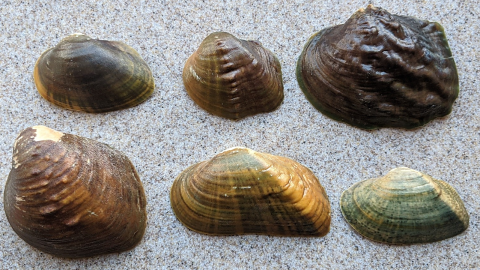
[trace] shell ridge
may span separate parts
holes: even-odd
[[[25,191],[34,190],[40,187],[42,187],[41,190],[43,190],[43,186],[51,184],[51,178],[58,178],[52,173],[46,171],[51,169],[51,170],[55,169],[58,165],[56,163],[48,165],[43,163],[46,161],[38,157],[38,153],[35,153],[28,159],[21,163],[24,164],[28,164],[24,166],[20,166],[15,170],[18,172],[28,169],[27,165],[34,163],[36,165],[41,164],[45,167],[41,170],[33,170],[30,174],[23,177],[18,177],[16,182],[27,184],[23,187],[19,187],[18,190],[21,191]],[[52,149],[56,146],[53,142],[50,146],[45,149],[49,153],[57,149]],[[47,178],[37,184],[42,186],[37,186],[38,185],[34,182],[38,182],[34,179],[40,176]],[[64,170],[61,171],[62,173],[71,168],[67,167],[64,167]],[[37,194],[44,191],[37,191],[34,193],[27,193],[30,194]],[[62,161],[65,156],[66,152],[63,152],[64,155],[61,157]],[[45,185],[41,184],[41,182],[45,182],[46,181]],[[29,151],[25,152],[29,154]]]
[[[283,198],[283,200],[291,204],[298,211],[300,216],[305,219],[301,226],[306,230],[317,230],[323,227],[324,224],[328,222],[328,218],[327,215],[322,215],[324,210],[326,210],[323,204],[324,200],[321,200],[316,197],[311,198],[306,194],[310,194],[309,189],[312,183],[307,179],[312,179],[312,181],[319,181],[307,167],[302,169],[306,169],[304,174],[301,168],[293,164],[295,176],[301,181],[301,188],[295,188],[292,192],[295,194],[290,193],[286,198],[292,198],[296,194],[301,194],[300,196],[296,196],[295,200]],[[284,194],[289,192],[285,189],[281,191],[280,196],[286,195]],[[292,161],[284,157],[282,161],[288,163]],[[289,183],[294,179],[289,173],[290,178]],[[297,221],[292,220],[291,223],[297,224]],[[317,222],[321,222],[322,224],[316,225]],[[280,167],[284,167],[287,165],[283,165]],[[321,205],[317,204],[321,201]],[[307,173],[311,176],[306,176]],[[324,199],[329,200],[325,197]]]
[[[451,200],[443,200],[444,203],[449,206],[452,211],[452,212],[464,226],[464,228],[462,231],[467,229],[469,225],[469,217],[466,210],[465,206],[461,203],[461,199],[460,197],[453,187],[444,181],[435,179],[432,180],[436,182],[443,187],[446,192],[446,196]],[[464,213],[464,215],[460,217],[459,213]]]
[[[51,214],[55,213],[59,215],[58,211],[67,216],[64,220],[76,220],[75,225],[82,216],[74,217],[78,215],[76,211],[80,211],[81,205],[89,199],[86,198],[93,197],[91,193],[83,187],[81,180],[85,171],[83,168],[83,163],[80,155],[75,151],[70,151],[68,146],[64,147],[65,153],[62,157],[56,164],[64,165],[60,172],[57,173],[55,177],[50,177],[48,189],[53,191],[48,193],[50,194],[45,199],[45,203],[48,204],[45,209],[46,213],[44,214]],[[62,162],[66,159],[71,159],[71,163],[66,166]],[[66,179],[75,179],[72,181],[66,181]],[[67,133],[67,142],[69,137]]]
[[[16,142],[16,144],[13,150],[12,167],[12,169],[17,169],[17,167],[21,166],[21,165],[30,163],[33,160],[37,158],[38,154],[39,153],[35,151],[39,148],[36,148],[31,146],[27,146],[28,142],[25,142],[30,139],[28,138],[23,138],[22,137],[21,142]],[[18,150],[17,149],[21,147],[23,148],[28,147],[28,149],[20,154]]]

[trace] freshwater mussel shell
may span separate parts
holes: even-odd
[[[41,126],[36,126],[24,130],[15,141],[12,166],[4,192],[4,206],[6,215],[12,228],[24,241],[42,251],[59,257],[78,258],[125,251],[135,247],[142,239],[146,226],[146,201],[142,184],[134,167],[125,155],[109,146],[90,139],[63,133]]]
[[[314,107],[329,117],[365,129],[374,129],[384,127],[414,128],[425,124],[435,118],[445,116],[451,112],[452,105],[458,95],[459,85],[456,66],[442,26],[437,23],[404,16],[393,15],[382,9],[370,5],[365,9],[360,9],[344,24],[327,28],[312,36],[305,46],[297,65],[297,79],[302,90]]]
[[[171,204],[176,217],[189,229],[205,234],[216,235],[263,234],[270,235],[297,236],[323,236],[328,233],[331,219],[330,214],[330,204],[326,193],[316,177],[309,169],[290,159],[258,152],[245,148],[233,148],[220,153],[210,160],[198,163],[184,170],[175,180],[171,190]]]
[[[155,87],[152,74],[147,64],[133,48],[121,42],[94,39],[82,34],[73,34],[63,39],[59,44],[43,53],[36,63],[34,70],[34,79],[38,92],[49,102],[69,110],[97,113],[113,111],[133,107],[143,102],[151,96]]]
[[[282,103],[284,95],[280,63],[273,53],[263,47],[256,41],[248,41],[239,39],[228,33],[222,32],[216,32],[209,35],[201,44],[195,53],[190,56],[186,62],[183,72],[183,79],[186,90],[195,103],[205,110],[215,115],[236,120],[251,115],[273,111]]]
[[[370,179],[356,183],[342,194],[340,203],[342,214],[350,225],[359,233],[369,239],[379,242],[391,244],[410,244],[434,242],[446,239],[459,234],[466,230],[469,224],[469,217],[461,199],[453,187],[447,183],[412,169],[401,167],[391,170],[385,177]]]

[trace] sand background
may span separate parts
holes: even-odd
[[[0,268],[76,269],[237,268],[259,268],[300,269],[304,268],[351,269],[460,269],[480,267],[480,144],[480,109],[479,63],[480,2],[472,0],[459,1],[256,1],[248,0],[226,1],[15,1],[1,0],[0,7],[0,191],[1,198],[10,167],[13,143],[17,135],[25,128],[36,125],[45,125],[60,131],[95,139],[124,152],[137,168],[147,194],[148,225],[143,241],[134,249],[128,252],[77,260],[60,259],[32,248],[15,234],[6,220],[4,210],[0,211]],[[422,128],[413,130],[389,129],[366,131],[326,118],[308,102],[298,86],[295,76],[296,61],[308,38],[325,27],[343,23],[358,9],[369,3],[382,7],[392,13],[436,21],[443,25],[457,66],[460,82],[460,93],[450,116],[433,121]],[[176,176],[189,165],[205,160],[235,145],[294,159],[308,167],[315,173],[328,193],[332,207],[331,233],[322,238],[254,236],[214,237],[199,234],[186,229],[175,217],[170,207],[169,190]],[[407,166],[448,182],[457,189],[470,215],[470,228],[460,235],[437,243],[406,246],[391,246],[372,242],[355,233],[340,215],[339,200],[341,192],[357,181],[380,176],[399,166]],[[43,51],[57,44],[64,37],[77,31],[95,38],[123,41],[136,49],[152,69],[156,85],[154,95],[144,103],[134,108],[103,114],[90,114],[65,110],[50,104],[37,93],[32,74],[35,62]],[[211,115],[199,108],[188,96],[183,86],[181,76],[184,63],[207,35],[216,31],[227,31],[240,38],[257,40],[277,55],[282,65],[285,100],[275,112],[246,118],[236,122]]]

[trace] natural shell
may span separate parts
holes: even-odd
[[[340,204],[342,213],[349,224],[360,234],[374,241],[392,244],[405,244],[424,243],[438,241],[455,236],[466,230],[469,224],[469,217],[462,201],[453,187],[443,181],[435,179],[423,173],[405,167],[401,167],[390,171],[386,176],[356,183],[342,194]]]
[[[200,107],[213,114],[231,119],[239,119],[251,115],[275,110],[281,103],[283,99],[283,84],[280,64],[276,57],[268,50],[262,47],[258,41],[247,41],[239,39],[230,34],[222,32],[217,32],[208,36],[201,44],[197,51],[188,58],[183,71],[183,79],[185,87],[189,95]]]
[[[315,176],[309,169],[290,159],[257,152],[246,148],[233,148],[219,154],[210,160],[198,163],[184,170],[175,180],[170,193],[172,207],[176,216],[186,227],[201,233],[216,235],[260,234],[298,236],[323,236],[328,233],[330,224],[330,204],[325,191]]]
[[[79,258],[129,250],[141,242],[146,226],[146,200],[142,185],[134,167],[126,156],[104,144],[78,136],[62,133],[43,126],[37,126],[24,130],[15,141],[12,166],[5,188],[4,205],[7,218],[14,231],[29,244],[47,253],[62,257]]]
[[[84,34],[74,34],[65,38],[56,46],[44,52],[38,60],[34,69],[34,79],[38,91],[46,100],[66,109],[94,113],[113,111],[136,106],[150,97],[154,89],[154,82],[152,74],[146,63],[134,49],[121,42],[92,39]]]
[[[370,5],[365,9],[360,9],[344,24],[325,29],[314,35],[307,43],[298,61],[297,70],[297,78],[300,86],[307,98],[316,108],[329,117],[365,129],[373,129],[383,127],[391,127],[414,128],[425,124],[435,118],[445,116],[451,112],[452,105],[458,95],[459,85],[456,67],[441,24],[409,17],[393,15],[382,9]]]

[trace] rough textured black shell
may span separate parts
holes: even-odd
[[[383,127],[391,127],[414,128],[425,124],[435,118],[444,116],[449,114],[459,91],[458,77],[455,64],[441,24],[409,17],[393,15],[382,9],[370,5],[365,9],[358,10],[345,24],[325,29],[314,35],[307,43],[298,61],[297,70],[297,77],[300,86],[310,102],[319,110],[329,117],[365,129],[373,129]]]

